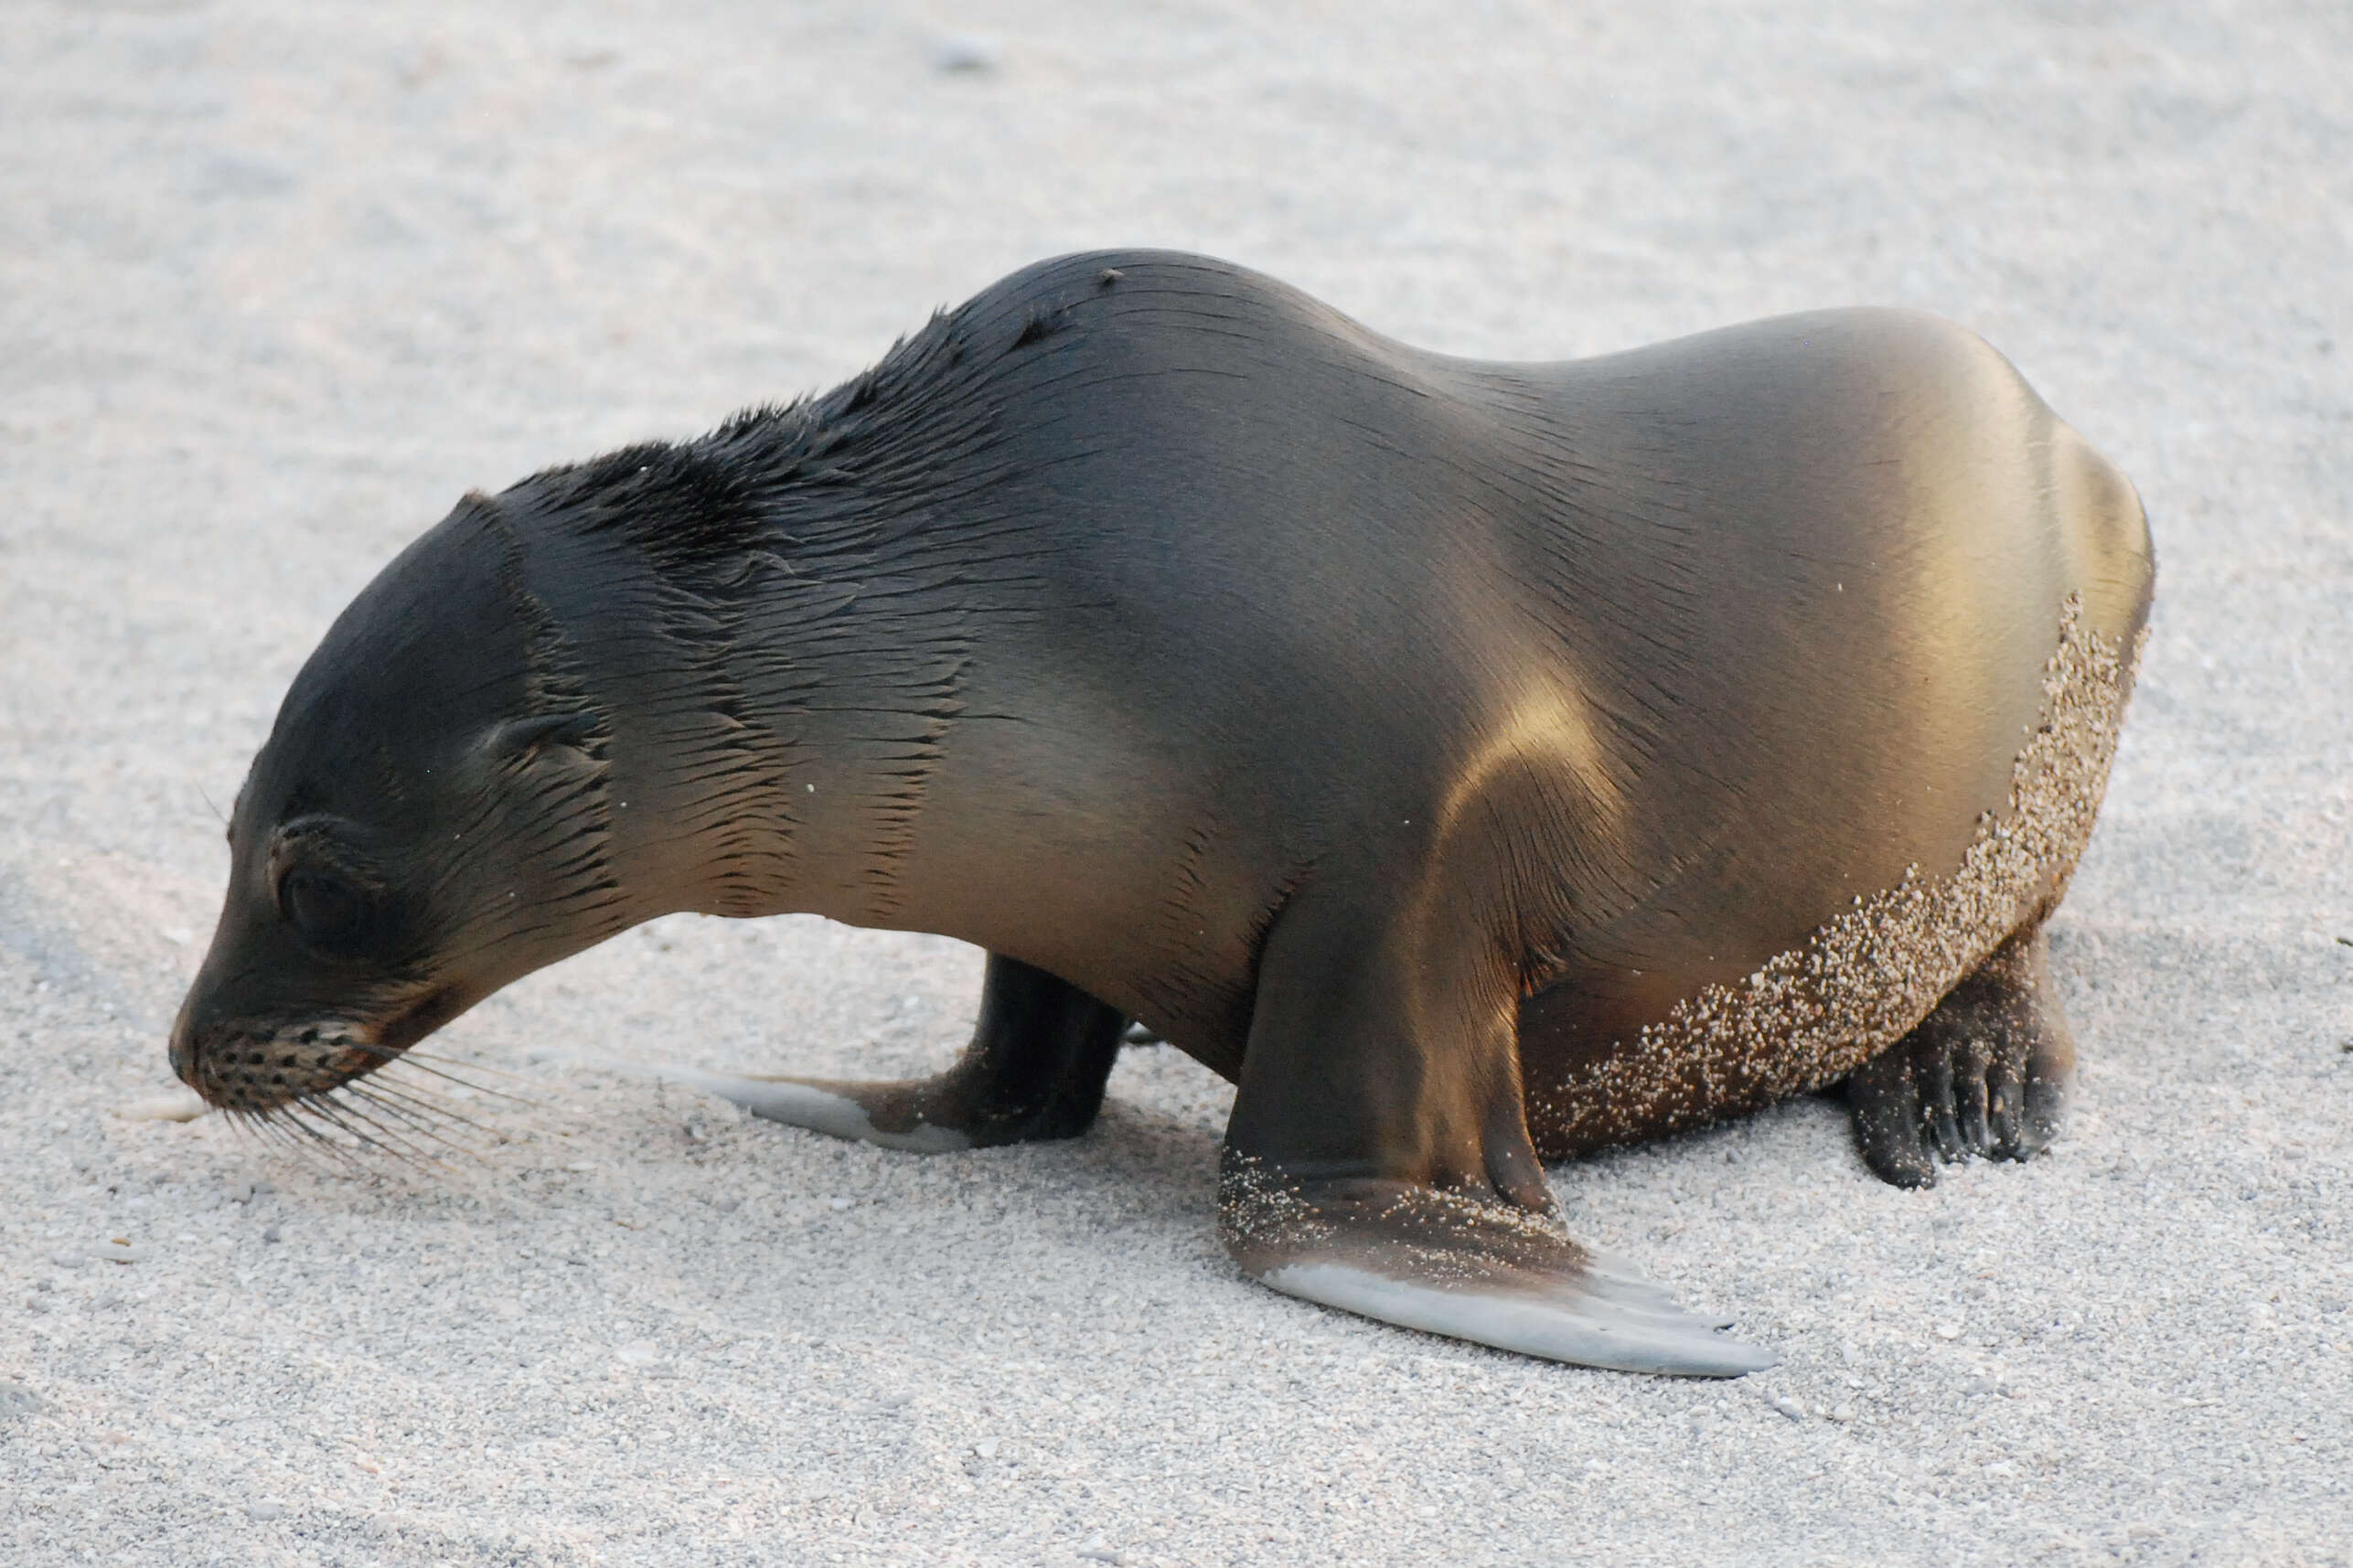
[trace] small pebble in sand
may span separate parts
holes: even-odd
[[[47,1402],[26,1385],[8,1381],[0,1381],[0,1420],[37,1413],[46,1407]]]
[[[935,51],[934,59],[936,69],[947,74],[979,75],[993,71],[999,64],[999,51],[989,41],[977,37],[958,35],[943,39]]]
[[[266,1228],[262,1233],[262,1241],[266,1243],[279,1243],[283,1238],[279,1227],[273,1225]]]
[[[283,1504],[273,1500],[263,1500],[248,1505],[246,1511],[248,1518],[257,1522],[270,1522],[277,1520],[284,1517],[286,1510]]]
[[[1806,1418],[1806,1413],[1802,1406],[1794,1400],[1783,1395],[1769,1395],[1766,1402],[1772,1410],[1793,1422],[1803,1422]]]
[[[193,1091],[182,1088],[135,1098],[119,1105],[114,1113],[118,1119],[134,1122],[151,1122],[155,1121],[183,1123],[195,1120],[206,1114],[209,1108]]]

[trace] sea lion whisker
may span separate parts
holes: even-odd
[[[251,1107],[240,1105],[230,1107],[227,1114],[240,1136],[275,1145],[282,1135],[280,1129],[274,1127],[266,1113]]]
[[[510,1079],[519,1083],[531,1083],[528,1075],[492,1063],[473,1059],[461,1059],[433,1051],[412,1047],[401,1053],[404,1060],[426,1061],[449,1066],[461,1066],[495,1076]]]
[[[271,1147],[283,1149],[294,1147],[294,1141],[287,1130],[280,1125],[269,1112],[251,1108],[240,1108],[237,1112],[238,1125],[241,1134]],[[307,1154],[306,1150],[296,1149],[298,1153]]]
[[[394,1116],[402,1125],[427,1136],[440,1136],[440,1125],[447,1121],[460,1121],[431,1104],[422,1104],[384,1093],[380,1083],[339,1083],[335,1093],[340,1097],[336,1103],[348,1108],[355,1102],[371,1105],[387,1116]]]
[[[249,1113],[253,1130],[265,1141],[315,1172],[331,1171],[349,1158],[342,1148],[311,1128],[273,1109]],[[332,1160],[322,1158],[322,1152],[336,1158]]]
[[[419,1149],[347,1102],[330,1102],[323,1095],[313,1095],[296,1103],[295,1115],[310,1120],[324,1121],[358,1141],[358,1147],[406,1165],[431,1165],[446,1171],[450,1168],[433,1157],[429,1151]]]
[[[515,1093],[476,1082],[451,1070],[451,1065],[463,1065],[469,1070],[492,1073],[508,1079],[519,1084],[528,1084],[530,1081],[520,1075],[479,1063],[453,1063],[452,1059],[430,1056],[421,1058],[412,1051],[401,1054],[398,1060],[418,1071],[475,1093],[504,1100],[518,1105],[536,1108],[546,1103],[537,1096]]]
[[[335,1098],[348,1085],[341,1084],[307,1093],[287,1103],[283,1109],[288,1115],[312,1126],[323,1123],[370,1147],[384,1147],[384,1129],[375,1126],[371,1120],[358,1115],[348,1100]],[[387,1147],[384,1152],[395,1152]]]
[[[497,1136],[490,1129],[468,1118],[425,1088],[375,1074],[364,1079],[348,1079],[315,1097],[319,1102],[329,1101],[348,1106],[352,1100],[363,1100],[387,1111],[398,1112],[403,1121],[427,1133],[439,1125],[455,1124],[489,1137]]]
[[[432,1083],[420,1084],[392,1076],[389,1064],[387,1070],[366,1077],[347,1079],[335,1087],[338,1090],[366,1091],[372,1093],[389,1094],[403,1100],[421,1111],[462,1121],[465,1119]]]
[[[251,1140],[257,1143],[265,1141],[260,1119],[251,1110],[240,1106],[224,1107],[223,1115],[228,1125],[231,1127],[235,1136],[242,1140]]]
[[[498,1134],[492,1128],[452,1108],[430,1095],[417,1093],[409,1086],[387,1083],[379,1078],[364,1085],[350,1083],[341,1087],[347,1093],[399,1112],[423,1130],[458,1128],[493,1142],[501,1141]],[[461,1138],[461,1142],[470,1154],[479,1156],[481,1151]]]
[[[472,1092],[534,1108],[543,1105],[545,1101],[473,1081],[452,1069],[458,1067],[510,1080],[519,1084],[529,1084],[531,1081],[523,1075],[487,1063],[465,1061],[444,1056],[378,1045],[355,1040],[339,1043],[344,1048],[378,1058],[365,1070],[372,1073],[400,1061]]]
[[[446,1149],[477,1161],[486,1158],[483,1150],[466,1142],[448,1136],[428,1118],[377,1092],[356,1084],[346,1084],[338,1091],[344,1097],[335,1104],[354,1115],[365,1115],[351,1102],[363,1101],[383,1115],[393,1119],[415,1136],[428,1139]],[[474,1123],[464,1123],[468,1126],[488,1134]],[[463,1118],[452,1116],[451,1120],[463,1122]]]
[[[316,1125],[307,1107],[298,1100],[268,1109],[264,1114],[270,1126],[295,1147],[328,1154],[340,1160],[350,1160],[353,1152],[350,1147],[339,1142],[325,1129]]]

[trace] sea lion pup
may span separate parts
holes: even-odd
[[[1117,251],[1043,261],[999,283],[824,397],[473,495],[393,561],[338,619],[295,681],[234,807],[227,908],[171,1042],[175,1070],[218,1106],[332,1114],[332,1094],[508,982],[658,914],[812,912],[858,924],[947,933],[990,953],[975,1040],[954,1068],[918,1083],[696,1078],[769,1117],[894,1147],[937,1150],[1079,1134],[1096,1115],[1126,1019],[1136,1019],[1237,1085],[1218,1195],[1224,1238],[1243,1270],[1281,1291],[1439,1334],[1598,1367],[1720,1376],[1770,1363],[1567,1237],[1538,1161],[1687,1127],[1845,1080],[1867,1163],[1889,1181],[1928,1183],[1937,1157],[2023,1157],[2050,1138],[2072,1059],[2040,934],[2091,827],[2150,596],[2153,558],[2134,492],[1979,338],[1926,315],[1867,309],[1793,315],[1576,363],[1478,363],[1408,349],[1259,274],[1195,256]]]

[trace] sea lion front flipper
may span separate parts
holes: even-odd
[[[1616,1370],[1696,1376],[1735,1376],[1774,1364],[1772,1353],[1715,1334],[1716,1323],[1677,1308],[1663,1291],[1575,1243],[1565,1232],[1526,1130],[1513,1034],[1516,996],[1509,969],[1476,952],[1478,921],[1436,920],[1422,933],[1364,929],[1346,913],[1321,914],[1300,899],[1281,913],[1262,954],[1251,1029],[1221,1167],[1220,1225],[1228,1252],[1246,1273],[1279,1291],[1398,1325],[1547,1359]],[[1355,909],[1380,907],[1372,900],[1332,900]]]
[[[662,1075],[706,1089],[764,1117],[833,1136],[925,1154],[1077,1136],[1093,1124],[1127,1021],[1117,1010],[1051,974],[998,954],[989,955],[973,1040],[955,1065],[934,1077],[897,1081],[847,1082],[786,1077],[734,1077],[666,1067]]]
[[[1565,1362],[1620,1371],[1685,1376],[1738,1376],[1776,1364],[1774,1353],[1717,1333],[1721,1322],[1680,1309],[1665,1290],[1571,1241],[1555,1217],[1439,1189],[1379,1182],[1292,1185],[1268,1168],[1229,1157],[1221,1188],[1221,1221],[1229,1251],[1247,1274],[1278,1291],[1407,1328]]]
[[[2074,1064],[2073,1042],[2047,970],[2047,939],[2038,926],[2011,937],[1958,986],[1910,1032],[1849,1076],[1846,1093],[1865,1161],[1883,1180],[1900,1187],[1923,1188],[1935,1184],[1937,1158],[1948,1163],[1974,1155],[1992,1159],[2026,1159],[2048,1147],[2059,1128]]]

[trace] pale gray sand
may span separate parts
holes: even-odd
[[[1425,1563],[2338,1563],[2353,1561],[2353,15],[2341,6],[1856,5],[1794,27],[1744,5],[1326,7],[1311,20],[1225,5],[16,4],[0,7],[0,1560],[16,1564]],[[2144,488],[2162,553],[2159,618],[2103,827],[2056,933],[2085,1063],[2079,1118],[2051,1157],[1899,1194],[1864,1174],[1839,1109],[1820,1101],[1555,1173],[1576,1226],[1787,1357],[1745,1382],[1694,1385],[1539,1365],[1324,1313],[1241,1282],[1217,1249],[1207,1206],[1225,1089],[1165,1051],[1129,1056],[1101,1127],[1073,1145],[924,1159],[745,1123],[702,1096],[560,1067],[562,1052],[873,1073],[943,1060],[974,997],[978,955],[938,940],[676,919],[520,985],[447,1031],[444,1051],[518,1073],[538,1107],[476,1106],[499,1140],[454,1175],[326,1178],[213,1122],[131,1125],[112,1113],[167,1086],[162,1038],[218,899],[219,822],[285,683],[335,609],[462,491],[842,377],[928,312],[1044,253],[1109,242],[1180,244],[1260,265],[1406,340],[1471,355],[1570,356],[1819,304],[1921,304],[1981,329]],[[122,1236],[138,1262],[83,1261]]]

